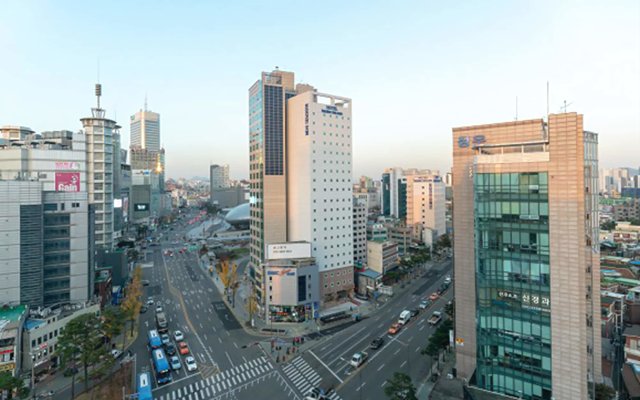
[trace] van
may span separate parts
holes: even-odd
[[[411,311],[407,310],[404,310],[400,315],[398,322],[399,324],[404,325],[411,319]]]

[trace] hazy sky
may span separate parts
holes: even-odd
[[[171,177],[208,176],[208,163],[230,163],[232,178],[248,176],[248,89],[263,72],[277,67],[295,72],[297,81],[312,84],[321,91],[353,98],[354,177],[365,174],[378,178],[384,167],[395,166],[449,169],[451,162],[451,127],[514,120],[517,95],[519,119],[540,118],[546,113],[546,81],[551,82],[550,112],[559,112],[564,100],[571,104],[567,109],[585,114],[585,128],[600,133],[601,166],[639,166],[640,145],[640,1],[478,1],[456,2],[430,1],[322,1],[257,1],[138,2],[3,1],[0,10],[0,125],[26,125],[37,131],[82,128],[79,119],[88,115],[95,102],[93,91],[99,58],[104,107],[123,127],[124,145],[129,141],[128,117],[142,107],[147,92],[149,109],[160,113],[162,142],[167,151],[167,174]]]

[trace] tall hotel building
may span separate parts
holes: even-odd
[[[548,123],[541,119],[453,128],[454,253],[455,261],[456,328],[457,372],[475,387],[492,392],[528,399],[586,399],[601,375],[599,269],[597,135],[583,130],[583,116],[575,113],[548,115]]]
[[[114,185],[113,168],[114,159],[113,136],[118,127],[115,121],[105,118],[105,110],[100,107],[101,85],[97,83],[96,87],[97,107],[92,109],[92,116],[81,119],[86,140],[87,162],[87,190],[89,203],[94,205],[95,215],[95,243],[97,247],[111,248],[113,243],[114,221],[113,201],[114,197],[113,189]]]
[[[158,152],[160,149],[160,114],[147,110],[146,101],[145,100],[145,109],[141,110],[130,117],[130,132],[131,136],[130,143],[130,148],[139,148],[154,152]]]
[[[300,241],[310,241],[312,254],[318,264],[321,300],[330,301],[350,293],[353,288],[353,248],[351,166],[351,112],[349,99],[319,93],[309,85],[294,85],[294,73],[276,70],[263,75],[249,90],[250,162],[251,273],[258,305],[265,304],[265,288],[264,263],[267,244]]]

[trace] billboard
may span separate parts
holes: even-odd
[[[80,173],[76,172],[55,172],[55,190],[61,192],[80,192]]]
[[[128,222],[129,201],[129,200],[127,196],[124,196],[122,200],[122,204],[123,212],[122,210],[124,221],[127,222]]]
[[[116,208],[121,208],[122,206],[122,199],[114,198],[113,201],[113,207]]]
[[[311,244],[307,242],[292,242],[288,243],[270,244],[267,247],[267,259],[271,260],[295,258],[306,258],[311,257]]]
[[[147,211],[149,210],[149,203],[135,203],[134,206],[134,211],[138,212]]]

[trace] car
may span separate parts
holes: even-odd
[[[120,357],[123,353],[121,350],[117,349],[113,349],[112,351],[111,349],[111,354],[114,359],[116,359]]]
[[[146,313],[148,309],[149,308],[145,305],[142,305],[140,309],[140,313]]]
[[[170,338],[169,334],[165,333],[163,334],[161,334],[161,340],[163,345],[170,343]]]
[[[157,305],[155,311],[157,313],[163,312],[163,306],[161,305]]]
[[[427,299],[424,299],[420,302],[419,307],[420,309],[424,309],[428,308],[431,304],[431,300]]]
[[[420,309],[416,308],[414,308],[410,310],[411,316],[413,317],[417,316],[420,312]]]
[[[440,297],[438,293],[436,292],[435,292],[430,295],[429,300],[434,301],[435,301]]]
[[[187,343],[183,341],[182,341],[178,343],[179,353],[182,355],[186,355],[190,353]]]
[[[174,355],[170,359],[170,365],[172,370],[177,370],[181,369],[182,365],[179,357]]]
[[[381,347],[384,343],[384,338],[382,337],[376,337],[378,338],[374,338],[370,344],[370,348],[375,350]]]
[[[142,285],[144,286],[148,286],[150,285],[150,281],[148,280],[141,280]]]
[[[190,356],[189,356],[185,358],[185,362],[187,370],[189,371],[193,371],[197,370],[197,365],[194,357]]]
[[[450,285],[452,283],[452,279],[450,275],[447,275],[445,278],[444,283],[448,285]]]
[[[154,305],[154,301],[153,298],[149,297],[151,298],[148,298],[147,303],[145,304],[149,305],[147,306]]]
[[[393,335],[397,334],[400,330],[402,325],[398,323],[395,323],[391,325],[391,326],[388,330],[388,334]]]
[[[172,356],[176,355],[176,348],[174,344],[170,342],[166,344],[165,345],[165,351],[168,356]]]
[[[184,336],[182,332],[180,330],[176,330],[175,332],[174,330],[174,338],[176,342],[179,342],[184,340]]]
[[[316,387],[315,387],[307,391],[305,395],[304,400],[326,400],[328,399],[327,394],[325,391],[320,388]]]

